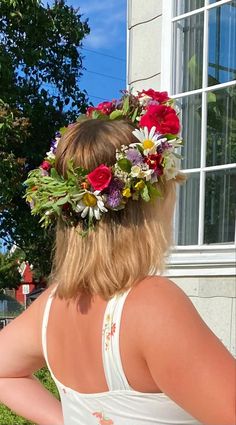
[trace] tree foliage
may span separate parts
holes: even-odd
[[[65,0],[55,1],[51,7],[45,6],[38,0],[1,0],[0,5],[0,28],[1,34],[0,57],[0,91],[1,95],[0,112],[0,238],[9,246],[14,243],[24,251],[28,261],[34,265],[34,269],[38,275],[47,275],[51,266],[51,254],[53,235],[53,230],[45,232],[39,226],[37,220],[31,216],[29,208],[22,198],[25,189],[23,185],[29,170],[38,166],[42,160],[47,150],[56,130],[74,120],[78,114],[84,112],[87,102],[86,92],[79,89],[79,79],[83,69],[81,51],[83,38],[90,32],[87,21],[83,21],[79,11],[66,5]]]
[[[24,253],[20,252],[17,250],[13,253],[9,252],[4,254],[5,253],[0,253],[0,290],[7,287],[8,289],[17,288],[19,285],[21,280],[21,276],[19,271],[18,269],[20,260],[25,258],[24,257]]]

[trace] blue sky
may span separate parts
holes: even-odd
[[[80,81],[80,88],[86,90],[89,96],[89,99],[94,105],[104,100],[110,100],[120,96],[119,90],[126,88],[126,7],[126,0],[67,0],[67,4],[80,9],[79,13],[83,14],[83,19],[88,18],[91,31],[89,36],[85,39],[83,44],[84,50],[82,50],[84,58],[83,64],[86,69],[83,76]],[[42,2],[52,4],[52,0]]]

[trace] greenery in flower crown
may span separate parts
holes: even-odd
[[[112,120],[125,119],[133,122],[137,128],[132,132],[138,141],[127,146],[122,145],[116,153],[116,163],[110,167],[105,164],[100,165],[90,173],[82,167],[74,167],[72,159],[68,164],[66,178],[58,174],[55,168],[55,152],[62,133],[58,132],[45,159],[39,168],[30,172],[26,184],[26,200],[30,203],[32,214],[41,216],[40,221],[43,227],[47,227],[60,217],[67,225],[76,225],[82,221],[85,233],[106,213],[110,210],[116,211],[123,209],[130,200],[137,201],[141,199],[146,202],[151,201],[161,195],[156,186],[157,182],[164,178],[167,180],[175,178],[178,173],[177,160],[181,156],[174,151],[181,145],[181,140],[178,136],[180,128],[178,116],[173,106],[173,102],[168,96],[166,92],[157,92],[152,89],[140,92],[136,96],[126,91],[120,100],[100,103],[97,107],[89,107],[86,114],[88,118]]]

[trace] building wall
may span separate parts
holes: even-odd
[[[235,327],[236,317],[236,291],[235,268],[232,264],[222,266],[222,257],[217,268],[217,264],[204,266],[205,276],[199,266],[196,265],[194,272],[185,271],[183,265],[182,276],[173,263],[171,265],[171,271],[169,274],[172,280],[181,287],[190,298],[204,320],[213,331],[222,341],[229,350],[236,356],[236,347],[235,339],[236,331]],[[134,91],[144,89],[153,88],[157,90],[161,89],[161,66],[164,55],[169,54],[162,50],[162,0],[128,0],[128,84]],[[203,255],[206,259],[207,254]]]
[[[162,24],[162,0],[128,0],[128,84],[135,90],[152,88],[160,88],[161,64],[161,36]]]

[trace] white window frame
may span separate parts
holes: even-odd
[[[202,99],[201,149],[201,154],[200,167],[186,170],[187,173],[200,172],[199,212],[198,245],[182,246],[177,246],[172,252],[169,262],[169,276],[209,276],[216,275],[220,276],[231,275],[235,275],[236,247],[236,233],[234,243],[227,244],[214,244],[206,245],[203,240],[204,230],[205,174],[206,175],[205,171],[215,171],[223,169],[231,169],[236,168],[236,164],[221,165],[206,167],[207,117],[207,104],[206,99],[208,91],[217,90],[221,88],[233,86],[236,84],[236,80],[208,87],[208,33],[209,11],[217,6],[219,7],[225,4],[229,4],[231,0],[222,0],[212,4],[208,4],[208,0],[205,0],[204,7],[174,17],[173,9],[174,7],[174,0],[162,0],[162,43],[161,47],[163,53],[161,57],[161,90],[168,91],[172,98],[181,98],[194,94],[203,94]],[[204,31],[203,54],[203,69],[205,70],[203,77],[202,88],[182,93],[172,93],[172,57],[174,52],[173,33],[173,25],[176,21],[202,12],[204,13]]]

